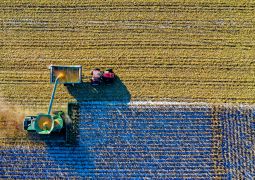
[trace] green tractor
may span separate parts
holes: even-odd
[[[73,116],[73,110],[77,104],[73,103],[68,103],[68,113],[66,114],[62,111],[56,111],[51,114],[52,106],[56,90],[58,84],[71,85],[77,84],[82,82],[81,77],[83,76],[81,75],[82,71],[81,66],[56,66],[50,65],[50,81],[53,85],[54,82],[54,90],[53,88],[51,99],[49,104],[48,113],[41,113],[36,116],[26,116],[23,123],[24,129],[29,132],[35,132],[41,135],[45,135],[47,134],[64,132],[65,136],[66,144],[71,145],[75,143],[75,135],[74,122],[71,120],[77,118]]]

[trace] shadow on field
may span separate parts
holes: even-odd
[[[131,96],[127,88],[120,79],[118,76],[111,85],[102,84],[96,87],[92,86],[89,82],[82,82],[81,84],[77,84],[73,86],[66,86],[69,93],[74,97],[77,102],[68,104],[68,115],[74,123],[74,128],[76,143],[68,146],[65,142],[65,133],[53,133],[49,135],[45,135],[41,136],[32,132],[29,138],[35,141],[45,144],[45,148],[41,156],[46,159],[50,159],[52,164],[53,169],[57,169],[55,173],[57,178],[63,178],[61,169],[67,170],[65,172],[66,177],[82,178],[87,177],[92,178],[96,178],[96,160],[102,161],[104,158],[100,158],[99,154],[95,153],[94,148],[98,146],[98,143],[103,143],[109,138],[106,138],[107,132],[104,131],[105,127],[110,127],[109,123],[107,120],[97,123],[101,117],[103,119],[108,118],[115,120],[111,114],[114,114],[115,107],[120,110],[123,108],[128,109],[128,104],[130,101]],[[106,105],[92,107],[93,102],[101,103]],[[117,106],[111,106],[115,102],[121,102],[121,108]],[[50,173],[52,168],[46,169]]]
[[[80,134],[79,130],[80,124],[79,119],[80,121],[79,114],[79,104],[83,102],[94,101],[110,102],[115,101],[121,102],[125,104],[131,101],[130,100],[131,96],[127,88],[123,83],[117,75],[115,80],[112,84],[108,85],[102,83],[101,85],[97,86],[93,86],[88,82],[83,82],[79,84],[75,84],[74,86],[66,86],[68,91],[75,99],[78,103],[69,103],[68,108],[68,116],[72,119],[74,127],[75,135],[78,139],[79,134]],[[38,141],[43,143],[49,146],[65,146],[65,132],[55,133],[54,132],[48,135],[39,135],[34,132],[32,133],[28,133],[28,138],[33,141]],[[71,146],[79,146],[79,141],[80,140],[76,139],[76,143]]]
[[[131,97],[131,96],[127,88],[120,79],[117,75],[115,81],[111,84],[110,85],[102,84],[98,86],[93,86],[88,82],[82,82],[81,84],[77,84],[73,86],[67,86],[67,89],[70,94],[78,101],[76,102],[93,101],[125,101],[129,102]]]

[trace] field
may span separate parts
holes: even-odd
[[[252,179],[255,174],[254,167],[255,123],[254,118],[255,112],[254,107],[221,105],[215,106],[204,103],[138,102],[129,103],[117,102],[88,102],[80,103],[79,109],[78,146],[72,147],[66,147],[63,143],[63,137],[55,137],[55,139],[30,136],[30,142],[25,138],[19,138],[14,147],[5,139],[5,146],[1,146],[0,150],[2,161],[0,168],[0,176],[6,178],[68,178],[83,178],[106,179],[110,178],[119,179],[131,178],[135,179],[144,178],[154,179],[156,178],[167,179],[171,178],[216,179]]]
[[[51,64],[83,65],[85,81],[89,81],[88,73],[92,68],[97,67],[104,69],[110,66],[114,69],[129,92],[132,100],[162,100],[200,102],[234,102],[255,103],[254,92],[254,37],[254,4],[243,1],[236,3],[231,2],[183,1],[170,2],[166,1],[139,1],[135,2],[115,0],[110,2],[98,1],[88,1],[84,2],[74,1],[70,5],[69,1],[56,1],[49,3],[49,1],[9,1],[1,2],[1,28],[0,77],[1,83],[0,87],[1,97],[9,103],[33,109],[46,107],[49,100],[52,87],[49,83],[49,72],[46,67]],[[56,102],[58,107],[73,99],[67,92],[64,87],[60,87],[57,96]],[[102,100],[88,94],[84,99],[91,100]],[[106,98],[111,100],[110,95]]]
[[[254,136],[255,70],[255,53],[254,48],[255,32],[255,2],[242,0],[238,1],[180,0],[173,1],[165,0],[138,0],[134,1],[120,0],[105,1],[101,0],[78,1],[58,0],[53,1],[45,0],[6,0],[0,2],[0,133],[0,177],[11,178],[76,178],[143,178],[179,178],[252,179],[255,175],[254,169],[255,145]],[[22,129],[22,121],[24,116],[46,111],[53,86],[49,82],[49,72],[48,68],[49,64],[60,65],[83,65],[83,84],[73,87],[58,86],[53,109],[66,110],[67,102],[78,102],[81,107],[78,146],[69,148],[63,145],[63,139],[43,139],[27,135]],[[96,67],[103,69],[112,67],[118,77],[112,86],[102,86],[95,88],[90,85],[90,70]],[[103,101],[107,107],[102,106]]]

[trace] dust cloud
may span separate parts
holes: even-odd
[[[25,135],[25,133],[23,129],[23,121],[26,113],[25,111],[20,109],[14,105],[10,105],[7,103],[3,101],[0,101],[0,138],[17,138],[21,137]]]

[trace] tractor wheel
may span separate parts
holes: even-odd
[[[79,105],[76,103],[68,103],[68,116],[69,120],[68,121],[72,123],[67,124],[69,123],[67,121],[66,131],[66,145],[70,146],[74,146],[77,145],[78,142],[77,139],[79,132],[79,126],[78,128],[79,122]]]
[[[67,127],[71,127],[72,126],[72,122],[71,118],[67,115],[65,113],[64,117],[65,121],[64,119],[65,125]]]
[[[28,128],[28,121],[26,119],[23,123],[24,130],[27,130]]]
[[[67,115],[65,115],[65,131],[66,145],[71,145],[75,144],[76,140],[76,138],[73,125],[71,118]]]

